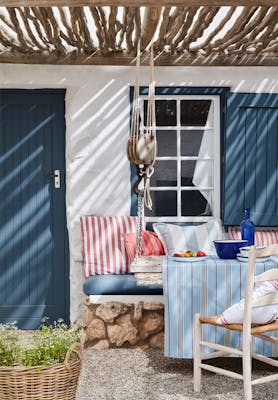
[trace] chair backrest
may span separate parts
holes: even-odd
[[[243,329],[250,330],[251,324],[251,319],[252,307],[256,307],[269,305],[278,303],[278,293],[269,294],[261,297],[255,300],[251,301],[252,294],[254,287],[255,282],[260,282],[274,280],[278,279],[278,268],[274,268],[266,271],[260,274],[256,275],[256,261],[257,257],[264,257],[278,255],[278,244],[274,244],[257,251],[256,246],[251,246],[249,252],[248,263],[248,267],[246,279],[245,302],[244,308],[244,312]]]

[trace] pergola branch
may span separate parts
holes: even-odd
[[[0,46],[3,63],[8,57],[7,50],[16,64],[20,58],[23,63],[33,60],[35,64],[37,57],[47,63],[103,65],[133,65],[138,41],[141,40],[142,60],[149,60],[148,46],[155,38],[154,53],[156,65],[277,65],[278,61],[277,43],[278,39],[278,7],[257,7],[253,6],[237,7],[219,7],[197,6],[184,7],[185,1],[182,6],[167,7],[153,6],[142,8],[138,6],[121,8],[117,6],[105,7],[96,6],[90,7],[38,7],[0,8]]]
[[[127,6],[131,7],[150,6],[158,6],[158,0],[82,0],[11,0],[0,0],[0,6],[9,7],[50,7],[55,6],[59,7],[66,6],[72,7],[95,6]],[[159,0],[159,6],[198,6],[246,6],[246,0]],[[248,7],[255,6],[273,6],[277,5],[277,0],[248,0]]]
[[[165,43],[166,33],[167,35],[168,26],[170,19],[170,15],[171,7],[165,7],[162,12],[162,21],[160,26],[159,35],[157,40],[154,44],[155,48],[157,48],[159,52],[160,51],[163,49]]]
[[[144,19],[143,20],[141,30],[141,48],[145,48],[151,40],[156,30],[157,26],[161,13],[161,7],[147,7],[145,11]]]
[[[205,49],[216,35],[222,30],[225,25],[232,17],[236,9],[235,7],[231,7],[227,14],[226,15],[216,28],[208,35],[205,41],[198,45],[192,46],[191,45],[191,50],[193,51],[197,51],[201,49]]]
[[[37,39],[34,34],[30,26],[30,20],[31,22],[30,13],[30,9],[28,9],[22,8],[24,9],[19,8],[18,10],[21,16],[24,26],[29,37],[32,42],[32,44],[42,51],[46,49],[46,47],[41,44]]]
[[[129,11],[127,17],[127,21],[126,38],[126,42],[128,54],[129,53],[133,51],[134,51],[135,47],[132,39],[133,35],[134,24],[136,15],[136,8],[129,8]]]
[[[169,21],[169,25],[167,30],[166,39],[166,45],[170,46],[173,49],[175,45],[174,43],[174,39],[179,33],[183,28],[185,25],[185,18],[187,14],[188,10],[188,8],[180,7],[176,7],[175,12],[170,16]]]
[[[180,42],[184,40],[185,37],[188,33],[188,31],[192,24],[194,16],[198,9],[199,8],[193,7],[195,8],[189,8],[187,14],[186,12],[186,17],[183,24],[182,28],[179,33],[173,40],[171,44],[172,51],[178,46]]]

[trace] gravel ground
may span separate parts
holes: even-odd
[[[115,349],[99,351],[86,349],[84,353],[84,360],[76,400],[205,400],[243,400],[243,389],[240,381],[224,377],[203,371],[202,376],[202,393],[193,394],[192,360],[184,360],[165,358],[162,351],[152,350]],[[253,400],[278,400],[278,390],[277,381],[262,385],[258,385],[253,388]],[[241,359],[227,358],[210,361],[213,365],[222,366],[229,365],[237,372],[241,372]],[[259,363],[254,363],[254,376],[260,376],[274,370]]]

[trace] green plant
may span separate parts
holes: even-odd
[[[15,322],[12,323],[0,324],[0,366],[9,366],[14,365],[17,361],[20,352],[19,337],[19,333]]]
[[[50,365],[62,362],[65,358],[67,351],[72,344],[81,340],[81,332],[79,328],[75,326],[67,326],[61,319],[51,325],[47,325],[46,320],[44,320],[39,330],[35,332],[32,337],[27,338],[19,334],[19,332],[14,324],[12,324],[13,330],[7,325],[3,325],[3,329],[0,332],[0,366],[5,366],[18,364],[24,366],[35,366]]]

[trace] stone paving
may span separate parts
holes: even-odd
[[[203,371],[203,386],[201,394],[193,394],[192,360],[181,360],[165,358],[161,350],[150,349],[146,350],[136,349],[111,349],[98,351],[89,348],[84,351],[84,360],[76,400],[205,400],[244,400],[242,382]],[[253,388],[253,400],[278,400],[277,381],[268,384],[258,385]],[[230,365],[234,371],[240,372],[241,360],[237,358],[227,358],[219,360],[213,360],[213,364],[219,366]],[[254,376],[258,376],[269,373],[272,369],[257,362],[254,367]]]

